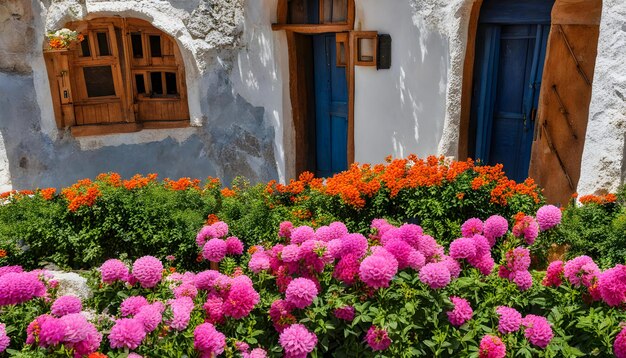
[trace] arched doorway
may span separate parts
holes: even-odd
[[[473,73],[472,96],[468,140],[468,155],[491,165],[501,163],[510,178],[522,182],[528,175],[532,145],[548,37],[550,31],[551,11],[555,0],[535,0],[522,2],[515,0],[485,0],[481,8],[476,35],[475,59]]]

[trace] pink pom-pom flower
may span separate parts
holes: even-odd
[[[506,334],[516,332],[518,331],[522,322],[522,316],[518,311],[513,308],[508,307],[504,306],[499,306],[496,310],[496,312],[500,317],[498,329],[502,334]]]
[[[499,337],[492,335],[485,335],[481,340],[479,348],[479,358],[504,358],[506,355],[506,346]]]
[[[293,324],[280,333],[279,342],[283,349],[287,358],[306,357],[308,353],[312,352],[315,348],[317,344],[317,338],[315,334],[311,332],[302,324]]]
[[[107,284],[111,284],[117,281],[125,281],[129,274],[129,270],[127,266],[122,261],[115,259],[109,259],[103,263],[100,269],[102,281]]]
[[[163,265],[160,260],[152,256],[145,256],[138,259],[134,262],[132,271],[133,277],[135,277],[143,288],[153,288],[161,281],[163,273]]]
[[[194,348],[200,352],[202,357],[214,357],[220,355],[224,350],[226,346],[226,338],[224,334],[220,332],[210,323],[203,323],[196,327],[194,331]]]
[[[61,296],[55,300],[51,307],[51,313],[56,316],[59,317],[69,314],[78,313],[82,311],[82,303],[79,297],[73,296]]]
[[[371,326],[368,331],[365,338],[366,341],[373,351],[381,351],[385,350],[389,347],[391,343],[391,339],[390,339],[386,330],[375,326]]]
[[[525,327],[524,334],[530,343],[541,348],[545,349],[548,345],[552,339],[554,335],[550,324],[546,318],[544,317],[533,315],[528,315],[522,319],[522,325]]]
[[[286,302],[296,308],[302,309],[308,307],[313,301],[317,296],[318,292],[318,288],[312,280],[305,278],[296,278],[290,282],[288,286],[286,291],[285,298]]]
[[[427,285],[432,289],[438,289],[446,287],[450,283],[451,279],[451,275],[446,263],[442,262],[436,263],[430,263],[425,265],[420,271],[419,275],[420,281]]]
[[[473,312],[472,308],[467,300],[462,298],[452,296],[450,299],[454,306],[453,310],[447,312],[448,319],[450,323],[454,326],[459,327],[465,323],[472,318]]]
[[[213,238],[204,244],[202,251],[202,254],[205,259],[214,262],[220,262],[225,256],[227,252],[227,245],[225,241],[217,238]]]
[[[112,348],[127,348],[133,350],[138,347],[146,336],[146,332],[143,325],[139,320],[124,318],[116,321],[110,332],[108,337]]]
[[[536,219],[539,225],[539,229],[542,231],[546,231],[556,226],[561,223],[562,214],[561,210],[557,207],[553,205],[545,205],[538,210],[536,215]]]
[[[366,258],[361,262],[359,270],[359,277],[368,286],[375,289],[387,287],[398,270],[398,263],[395,257],[382,248],[374,254]]]

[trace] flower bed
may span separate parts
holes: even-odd
[[[62,267],[87,269],[100,264],[110,257],[134,258],[150,254],[162,259],[171,254],[180,257],[191,257],[195,250],[192,239],[198,228],[206,221],[222,220],[227,222],[233,235],[244,239],[246,248],[261,242],[276,243],[275,231],[281,221],[288,220],[297,225],[323,226],[335,221],[342,221],[351,232],[367,233],[372,219],[384,218],[395,224],[406,222],[417,223],[444,244],[459,236],[461,223],[472,217],[485,218],[492,214],[499,214],[511,220],[517,212],[534,212],[542,202],[540,191],[531,180],[518,184],[504,176],[501,166],[481,166],[471,161],[446,163],[442,158],[430,157],[424,160],[413,156],[406,159],[394,159],[383,165],[354,165],[348,170],[323,181],[306,172],[286,186],[273,182],[252,186],[242,179],[236,179],[231,188],[222,188],[218,179],[209,178],[203,182],[188,178],[158,181],[157,175],[137,176],[127,180],[114,173],[102,174],[94,180],[84,179],[69,187],[58,191],[53,188],[0,194],[0,236],[1,264],[19,264],[33,269],[48,261]],[[199,270],[204,267],[191,259],[180,264],[189,269]]]
[[[545,205],[533,216],[517,214],[511,227],[506,218],[494,214],[483,221],[472,217],[461,225],[462,236],[443,246],[413,223],[396,226],[383,219],[373,220],[367,234],[353,233],[340,221],[316,228],[281,222],[275,245],[253,246],[245,253],[241,241],[230,236],[228,225],[218,221],[199,230],[194,243],[201,259],[220,263],[220,271],[177,272],[170,264],[191,258],[168,257],[167,265],[157,258],[144,256],[131,263],[112,258],[89,275],[94,297],[83,302],[71,297],[56,297],[54,284],[44,271],[22,272],[18,266],[0,268],[0,348],[15,356],[133,357],[224,356],[260,357],[273,356],[398,356],[502,357],[607,356],[626,357],[626,331],[621,322],[626,321],[626,266],[618,265],[602,272],[590,257],[580,256],[569,261],[552,263],[546,272],[530,271],[530,250],[538,235],[551,233],[562,218],[560,209]],[[236,257],[244,264],[238,267],[232,257]]]

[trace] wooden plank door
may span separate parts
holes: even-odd
[[[501,163],[509,178],[522,182],[528,175],[533,136],[549,27],[544,25],[501,25],[487,24],[479,26],[477,46],[477,70],[474,91],[473,118],[476,126],[475,157],[490,165]]]
[[[320,177],[327,177],[347,169],[348,107],[348,93],[346,73],[346,67],[337,66],[336,55],[336,34],[323,34],[314,36],[313,40],[314,64],[316,124],[316,174]]]

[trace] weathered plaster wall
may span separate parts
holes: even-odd
[[[582,160],[581,176],[578,186],[578,192],[582,194],[596,193],[605,190],[613,193],[626,179],[626,21],[626,3],[622,0],[603,0],[603,6],[597,57],[588,124]]]
[[[5,185],[10,181],[15,189],[66,185],[82,177],[93,177],[101,172],[116,171],[125,176],[141,173],[156,172],[163,177],[195,177],[218,176],[228,183],[235,175],[243,175],[254,181],[276,179],[278,175],[274,144],[276,137],[274,124],[263,103],[251,104],[234,89],[236,82],[232,77],[232,70],[239,52],[245,51],[247,44],[242,38],[245,8],[243,0],[99,1],[32,1],[9,0],[8,4],[31,16],[16,16],[13,8],[8,18],[0,10],[0,26],[28,29],[20,34],[11,30],[0,32],[0,58],[7,59],[4,55],[14,53],[16,46],[23,51],[11,62],[5,60],[0,68],[0,108],[9,108],[0,112],[0,135],[3,140],[0,146],[0,185]],[[137,133],[77,138],[55,128],[48,85],[41,50],[45,29],[60,28],[66,21],[117,14],[148,20],[177,40],[185,61],[192,119],[197,127],[167,130],[145,130]],[[25,34],[33,34],[20,45],[16,38]],[[264,88],[267,84],[262,80],[258,87]],[[6,21],[19,23],[6,25]]]
[[[390,34],[392,38],[392,69],[377,71],[375,67],[355,67],[355,160],[359,162],[381,162],[390,154],[400,158],[412,153],[424,156],[436,153],[443,131],[446,106],[446,97],[450,62],[447,36],[434,26],[429,26],[419,14],[414,12],[409,1],[397,0],[391,2],[375,0],[361,0],[356,2],[357,8],[357,25],[364,31],[374,30],[382,34]]]

